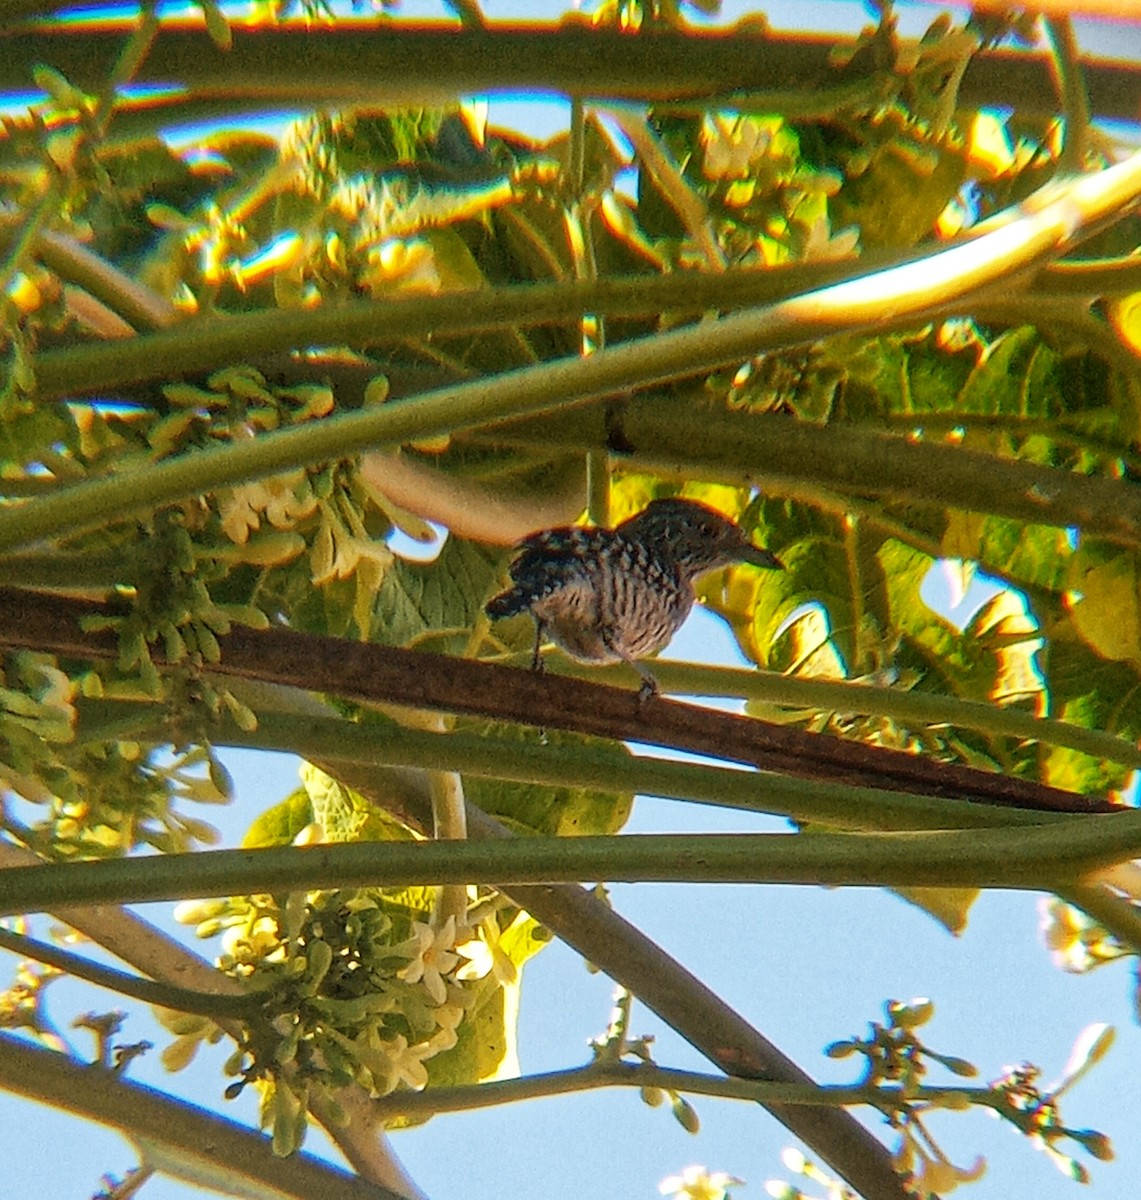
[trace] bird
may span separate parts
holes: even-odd
[[[509,572],[512,585],[488,601],[484,611],[494,620],[529,612],[537,625],[532,669],[541,670],[540,646],[547,637],[575,661],[590,664],[628,663],[642,676],[641,700],[658,693],[656,678],[638,659],[661,651],[687,617],[695,601],[694,579],[708,571],[738,562],[778,571],[784,567],[777,555],[753,544],[737,524],[708,505],[681,497],[652,500],[644,509],[615,527],[558,527],[534,533],[518,544]]]

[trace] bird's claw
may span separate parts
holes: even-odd
[[[645,676],[637,694],[637,702],[640,709],[652,699],[660,697],[660,691],[656,680],[649,676]]]

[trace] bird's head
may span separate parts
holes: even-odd
[[[768,550],[754,545],[739,526],[719,512],[697,501],[678,498],[653,500],[645,509],[618,527],[624,536],[646,540],[661,555],[677,562],[686,576],[693,578],[707,571],[735,563],[746,563],[768,569],[784,569],[781,561]]]

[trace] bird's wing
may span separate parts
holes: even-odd
[[[609,530],[566,527],[536,533],[521,542],[509,571],[513,586],[491,600],[487,606],[488,614],[497,617],[513,615],[529,608],[537,601],[563,588],[583,581],[590,567],[614,535]]]
[[[510,568],[511,579],[519,581],[538,572],[549,572],[554,576],[560,576],[598,555],[602,550],[605,542],[613,537],[611,531],[595,528],[562,527],[536,533],[523,540],[517,548],[517,555]]]

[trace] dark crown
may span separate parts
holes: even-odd
[[[651,547],[658,556],[675,562],[685,576],[692,578],[704,572],[736,562],[743,562],[772,569],[782,569],[781,561],[770,552],[754,545],[739,526],[717,511],[697,501],[678,498],[654,500],[642,511],[621,524],[616,531],[625,539]]]

